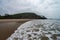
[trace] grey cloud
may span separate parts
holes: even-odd
[[[45,17],[50,17],[54,15],[55,15],[56,17],[57,11],[59,15],[60,12],[57,10],[60,10],[60,1],[58,0],[0,0],[0,14],[8,13],[11,14],[19,12],[24,12],[29,11],[34,12],[38,12],[38,14],[41,13],[41,14],[47,16]],[[57,17],[58,17],[58,16],[57,15]]]

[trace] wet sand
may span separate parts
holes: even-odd
[[[29,21],[29,19],[0,19],[0,40],[6,40],[6,38],[7,38],[13,33],[14,33],[15,30],[22,24],[27,21]]]

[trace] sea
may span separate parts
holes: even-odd
[[[43,19],[45,20],[39,19],[33,19],[33,20],[26,22],[21,25],[16,29],[18,30],[15,30],[13,34],[5,40],[60,40],[60,20],[58,19]]]

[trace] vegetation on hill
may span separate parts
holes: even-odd
[[[1,16],[0,14],[0,19],[48,19],[44,16],[41,16],[34,13],[27,12],[25,13],[20,13],[12,15],[6,14],[4,15],[6,16]]]

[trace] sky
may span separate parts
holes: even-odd
[[[39,15],[43,15],[47,17],[48,18],[60,18],[60,0],[0,0],[0,14],[2,15],[6,14],[4,13],[13,14],[23,12],[34,12]]]

